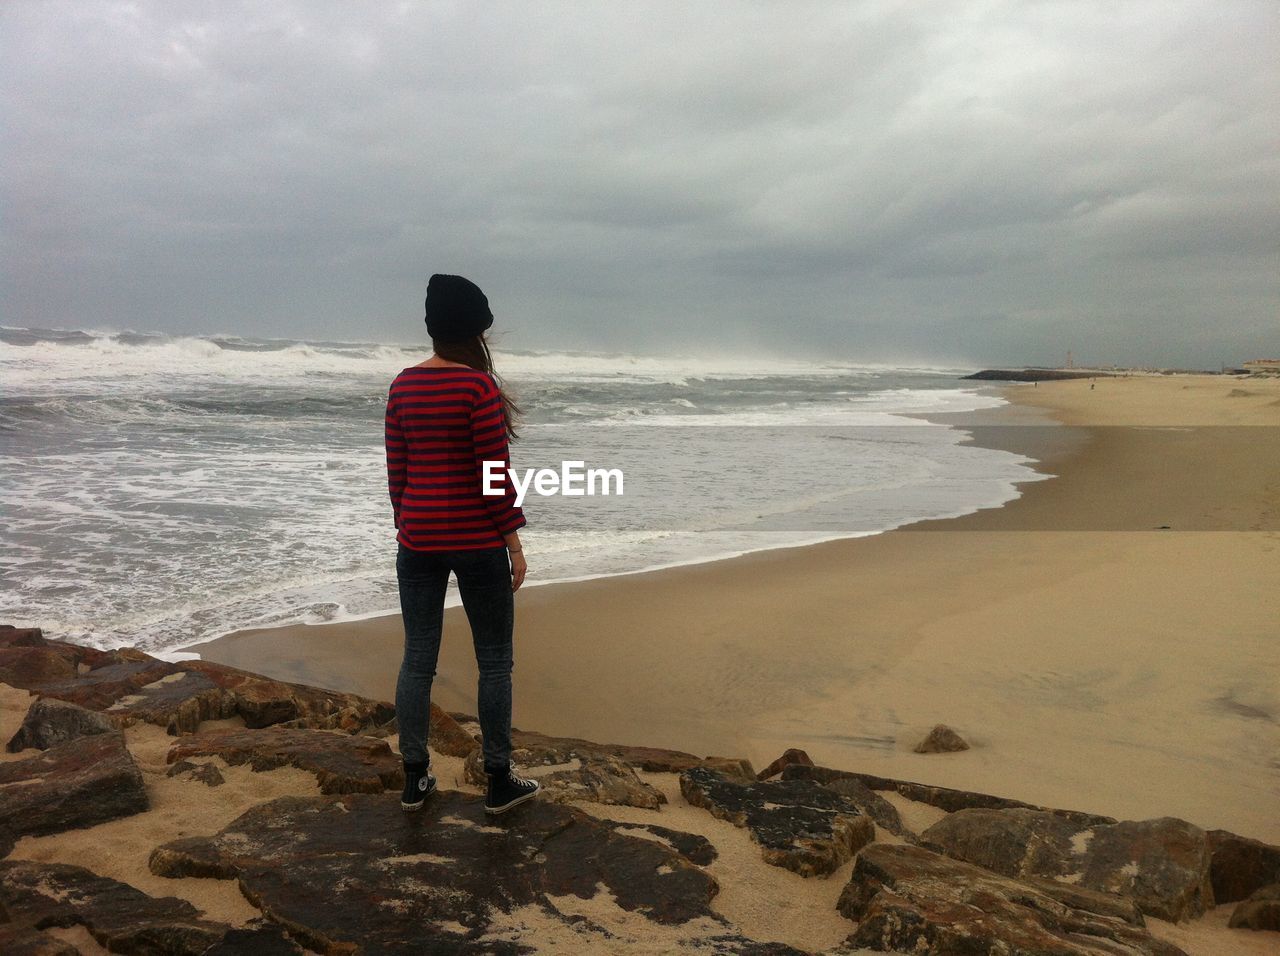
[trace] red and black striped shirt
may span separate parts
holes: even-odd
[[[414,367],[403,369],[390,386],[385,419],[385,440],[389,487],[399,542],[412,549],[425,551],[466,550],[503,546],[503,535],[523,527],[526,523],[509,476],[510,457],[499,391],[490,375],[466,367]],[[483,464],[486,460],[500,463],[501,495],[483,495]]]

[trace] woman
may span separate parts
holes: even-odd
[[[511,683],[514,594],[525,578],[526,566],[518,530],[526,524],[509,477],[508,438],[513,436],[513,407],[492,373],[492,362],[484,334],[494,321],[487,299],[478,287],[461,276],[433,275],[428,284],[425,319],[435,352],[427,361],[403,370],[391,385],[387,404],[385,436],[389,486],[398,540],[397,574],[405,633],[405,649],[396,692],[396,708],[406,783],[401,803],[405,811],[419,810],[436,786],[427,748],[431,689],[440,645],[445,594],[450,573],[455,574],[472,635],[479,673],[478,713],[483,739],[484,770],[488,778],[485,810],[499,814],[535,796],[538,783],[518,777],[510,760]],[[483,462],[499,461],[504,479],[500,495],[482,495]]]

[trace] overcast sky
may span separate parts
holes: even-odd
[[[850,359],[1007,363],[1114,362],[1209,367],[1280,352],[1280,4],[1239,0],[1128,2],[547,3],[75,2],[0,5],[0,65],[4,110],[0,157],[0,324],[399,341],[419,338],[426,278],[434,271],[466,274],[488,292],[505,347],[700,353],[771,352]]]

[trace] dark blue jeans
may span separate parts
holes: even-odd
[[[450,572],[454,573],[471,630],[479,674],[477,711],[483,739],[484,766],[487,773],[505,773],[509,764],[512,685],[514,607],[509,559],[505,548],[435,552],[419,551],[400,545],[397,556],[397,574],[405,635],[404,656],[397,683],[396,702],[401,753],[405,764],[426,764],[431,691],[441,640],[445,595]]]

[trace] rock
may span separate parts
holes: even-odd
[[[8,956],[81,956],[80,951],[75,947],[43,932],[9,923],[0,922],[0,952]]]
[[[573,808],[536,800],[501,818],[486,817],[481,799],[454,791],[439,791],[418,814],[404,815],[393,796],[350,794],[335,798],[284,798],[254,807],[213,837],[188,838],[158,847],[150,859],[153,872],[163,876],[236,878],[245,896],[304,945],[319,952],[363,951],[384,953],[459,952],[515,953],[526,948],[508,937],[480,938],[506,913],[533,904],[552,917],[575,925],[581,918],[561,914],[555,899],[571,896],[589,899],[606,892],[620,908],[659,925],[724,924],[709,907],[718,884],[676,852],[654,841],[621,834]]]
[[[291,765],[315,773],[322,792],[328,794],[357,792],[376,793],[401,787],[404,781],[402,763],[384,740],[360,735],[352,736],[326,731],[270,727],[262,729],[231,729],[210,731],[178,739],[170,749],[167,759],[170,764],[194,756],[220,756],[230,765],[248,764],[256,771],[265,771]]]
[[[701,866],[710,865],[719,855],[713,844],[702,835],[675,830],[655,824],[626,822],[598,818],[598,822],[626,835],[636,835],[645,834],[672,848],[691,862]]]
[[[0,646],[9,647],[34,646],[40,646],[45,643],[41,628],[19,628],[9,624],[2,624],[0,628]]]
[[[763,770],[757,774],[757,779],[763,781],[779,775],[786,767],[794,765],[813,767],[814,765],[812,760],[805,751],[794,748],[789,748]]]
[[[1007,798],[976,792],[960,790],[881,777],[869,774],[838,770],[824,767],[793,765],[783,769],[783,779],[811,779],[826,784],[838,779],[856,779],[876,791],[893,791],[908,799],[930,805],[951,812],[969,808],[1010,809],[1016,808],[1040,810],[1088,825],[1117,822],[1114,818],[1077,811],[1042,807]]]
[[[634,768],[648,772],[676,773],[702,764],[702,759],[692,754],[658,748],[618,744],[604,744],[577,738],[554,737],[534,732],[513,729],[512,734],[513,749],[522,749],[527,751],[550,750],[580,753],[598,753],[615,757]]]
[[[834,871],[874,837],[873,822],[849,800],[810,781],[757,782],[744,784],[704,767],[696,767],[680,774],[681,792],[689,803],[706,809],[715,816],[747,829],[761,847],[765,862],[789,869],[803,876],[825,875]]]
[[[110,705],[106,712],[128,724],[144,722],[164,727],[169,734],[175,736],[196,732],[203,721],[224,719],[235,716],[237,712],[234,699],[206,676],[198,672],[180,670],[141,687],[136,693],[122,697]]]
[[[965,810],[950,814],[920,835],[921,844],[950,856],[1011,877],[1038,876],[1067,882],[1086,888],[1121,895],[1134,900],[1145,914],[1176,922],[1202,915],[1214,903],[1209,876],[1210,853],[1205,832],[1175,817],[1085,827],[1044,811],[1017,810]]]
[[[204,954],[226,941],[232,927],[200,919],[198,911],[188,902],[172,897],[154,898],[129,885],[97,875],[81,867],[20,861],[0,863],[0,899],[12,922],[7,926],[34,931],[52,927],[83,926],[101,945],[112,952],[158,954]],[[262,943],[283,939],[278,928],[236,931],[232,944],[257,936]],[[300,947],[285,949],[240,948],[217,950],[226,953],[286,952],[301,953]]]
[[[1215,903],[1219,904],[1247,899],[1259,888],[1275,883],[1280,883],[1280,847],[1268,844],[1223,830],[1212,830],[1207,833],[1211,855],[1210,873]]]
[[[702,760],[701,765],[728,777],[741,780],[748,783],[753,782],[757,779],[755,771],[749,760],[742,758],[708,756]]]
[[[1229,927],[1256,930],[1280,931],[1280,884],[1272,884],[1258,889],[1246,900],[1238,904],[1233,911],[1229,923]]]
[[[263,920],[254,920],[246,928],[230,929],[217,944],[204,952],[201,956],[302,956],[306,952],[289,938],[283,927]]]
[[[73,679],[77,672],[77,662],[73,654],[47,651],[43,648],[32,648],[24,645],[16,647],[0,647],[0,682],[23,689],[32,690],[46,683]]]
[[[953,729],[940,723],[934,727],[927,737],[914,747],[914,752],[920,754],[931,754],[964,751],[970,749],[969,744]]]
[[[294,729],[311,728],[357,733],[367,728],[383,726],[394,718],[394,709],[391,704],[340,692],[273,680],[231,667],[204,661],[188,661],[180,665],[183,669],[200,674],[230,695],[235,713],[245,721],[246,728],[257,729],[288,723]]]
[[[919,954],[1002,954],[1008,956],[1096,956],[1107,953],[1185,956],[1181,949],[1155,939],[1143,927],[1141,916],[1122,901],[1108,895],[1048,881],[1011,879],[915,846],[875,843],[859,852],[850,880],[836,905],[842,915],[859,923],[848,944],[880,951],[903,951]]]
[[[581,802],[629,806],[656,810],[666,799],[661,792],[640,780],[632,768],[614,756],[586,751],[554,749],[548,746],[540,746],[533,749],[518,747],[513,750],[512,757],[519,767],[534,768],[549,766],[564,767],[536,777],[543,788],[542,799],[558,803]],[[467,760],[464,773],[466,781],[478,786],[487,786],[482,752],[476,749]]]
[[[117,732],[119,728],[112,720],[98,713],[61,700],[51,699],[39,699],[32,704],[21,726],[7,745],[7,750],[13,754],[29,748],[44,750],[62,743],[85,736]]]
[[[436,705],[432,703],[430,711],[428,740],[430,747],[440,753],[456,757],[468,757],[480,747],[480,742],[463,728],[455,719]]]
[[[884,798],[858,780],[850,778],[841,778],[824,785],[828,789],[847,799],[860,810],[865,813],[880,827],[888,832],[912,842],[916,842],[917,836],[903,824],[898,810]]]
[[[198,764],[185,760],[181,760],[171,765],[166,775],[172,777],[189,774],[191,780],[202,782],[211,787],[219,786],[225,784],[225,778],[219,769],[212,764]]]
[[[122,698],[136,694],[144,687],[180,671],[177,666],[128,649],[102,652],[86,673],[76,675],[70,679],[41,684],[36,688],[42,696],[66,700],[92,710],[105,710]]]
[[[141,774],[128,751],[121,733],[117,731],[72,740],[25,759],[0,763],[0,816],[12,836],[42,835],[85,827],[148,810],[148,801]]]
[[[392,705],[349,694],[276,681],[230,667],[203,661],[164,662],[132,649],[102,651],[44,639],[36,628],[22,632],[0,629],[0,681],[101,712],[110,709],[126,724],[141,720],[164,726],[174,735],[195,731],[202,720],[240,716],[249,727],[257,728],[290,722],[296,727],[340,730],[352,734],[384,727],[395,718]]]

